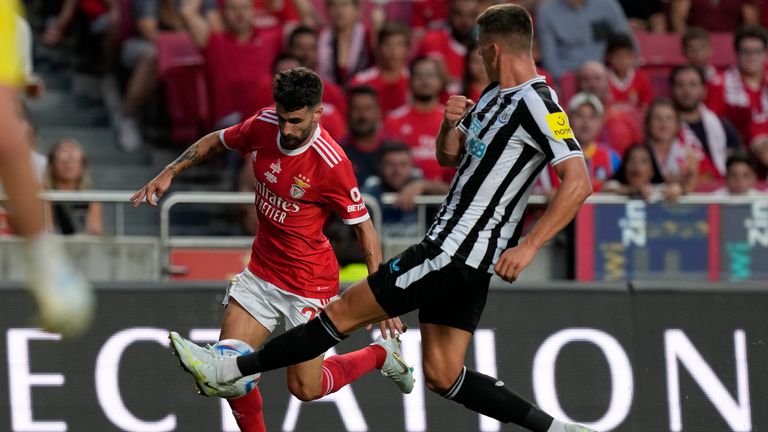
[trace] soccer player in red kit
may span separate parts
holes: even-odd
[[[323,86],[319,76],[308,68],[300,67],[275,74],[273,92],[276,108],[263,109],[242,123],[207,135],[199,140],[132,197],[135,207],[145,199],[151,205],[169,189],[172,179],[183,170],[227,149],[237,150],[252,163],[255,180],[255,203],[259,219],[259,230],[253,244],[251,258],[247,268],[232,280],[224,298],[225,310],[219,339],[241,339],[255,348],[261,346],[281,319],[285,321],[286,330],[305,323],[316,316],[339,293],[338,264],[328,239],[323,235],[322,228],[330,212],[335,210],[346,224],[351,225],[356,233],[371,272],[381,263],[380,245],[357,185],[351,164],[342,149],[318,123],[322,110],[321,99]],[[402,359],[396,334],[403,331],[399,318],[381,323],[382,337],[367,348],[323,360],[323,355],[287,369],[288,387],[292,394],[304,401],[317,399],[333,392],[375,368],[393,379],[403,392],[409,393],[414,385],[411,370]],[[248,394],[228,399],[241,431],[264,431],[259,390],[256,386]],[[392,337],[385,336],[387,326]],[[238,395],[234,387],[231,395]]]

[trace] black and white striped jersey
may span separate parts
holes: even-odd
[[[465,135],[464,154],[450,188],[436,219],[426,236],[450,255],[472,267],[492,272],[493,266],[504,250],[517,244],[523,227],[522,219],[531,190],[538,175],[547,163],[554,165],[573,157],[584,157],[571,131],[567,117],[558,103],[556,94],[545,82],[543,77],[538,77],[514,88],[500,89],[498,83],[491,84],[456,127]]]

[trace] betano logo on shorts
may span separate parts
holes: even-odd
[[[300,207],[298,203],[284,199],[273,192],[262,182],[256,180],[254,183],[256,195],[255,205],[259,212],[269,219],[283,224],[287,213],[299,213]]]
[[[574,139],[573,132],[568,122],[566,114],[562,112],[550,113],[545,117],[551,131],[556,139]]]

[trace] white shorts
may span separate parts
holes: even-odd
[[[303,297],[284,290],[254,275],[246,268],[243,272],[235,276],[228,287],[222,304],[227,305],[230,297],[234,298],[243,308],[268,330],[272,332],[282,320],[285,325],[285,329],[289,330],[314,318],[325,306],[339,297],[334,296],[328,299],[317,299]]]

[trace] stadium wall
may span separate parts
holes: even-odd
[[[768,429],[768,372],[768,286],[698,284],[688,287],[635,283],[630,286],[615,284],[521,286],[491,292],[484,317],[467,355],[467,365],[493,375],[559,417],[577,420],[604,431],[759,431]],[[203,343],[217,338],[223,290],[212,285],[172,284],[113,285],[99,289],[99,310],[93,330],[81,340],[69,343],[34,327],[32,299],[18,286],[0,287],[0,431],[236,431],[225,403],[195,395],[190,378],[179,369],[167,346],[167,331],[172,329]],[[420,369],[420,339],[414,315],[404,318],[413,327],[403,338],[405,356],[416,365],[417,386],[411,395],[401,396],[393,384],[374,373],[324,400],[305,404],[289,397],[283,371],[266,373],[260,386],[264,397],[266,424],[271,431],[519,431],[472,413],[427,391]],[[341,353],[370,343],[373,334],[361,331],[337,347]]]

